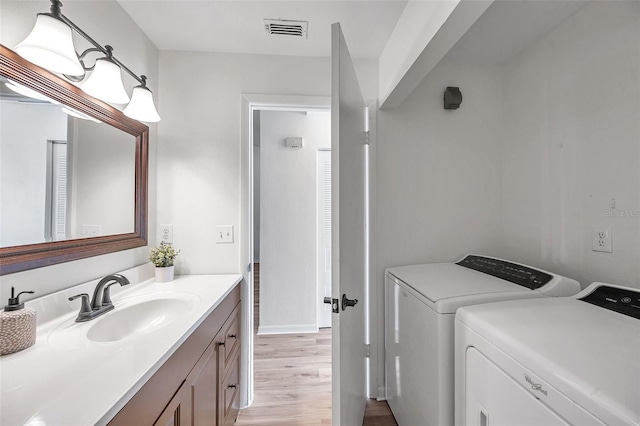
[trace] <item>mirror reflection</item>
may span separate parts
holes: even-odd
[[[131,135],[54,101],[0,76],[0,248],[47,242],[128,233],[134,232],[136,138]]]

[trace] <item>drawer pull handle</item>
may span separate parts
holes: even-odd
[[[233,388],[233,389],[237,388],[237,384],[231,384],[227,386],[229,387],[227,388]]]
[[[225,343],[227,342],[220,342],[219,341],[218,346],[225,346]]]
[[[235,334],[229,334],[228,336],[229,338],[233,338],[236,339],[237,337],[238,336],[234,333]]]

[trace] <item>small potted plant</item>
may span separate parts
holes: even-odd
[[[176,251],[170,243],[161,242],[159,246],[151,249],[149,258],[155,266],[155,278],[156,282],[169,282],[173,280],[174,276],[174,262],[180,250]]]

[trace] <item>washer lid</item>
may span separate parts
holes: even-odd
[[[488,301],[505,299],[497,295],[503,293],[511,298],[521,295],[528,295],[536,292],[529,289],[489,275],[452,263],[434,263],[388,268],[387,273],[398,279],[435,304],[447,304],[450,309],[436,309],[440,312],[445,311],[449,313],[454,313],[457,307],[469,304],[466,300],[477,299]],[[452,299],[461,299],[456,304]]]
[[[461,322],[512,358],[606,423],[640,425],[640,320],[574,298],[564,297],[512,301],[465,307],[460,309],[456,315],[457,322]]]

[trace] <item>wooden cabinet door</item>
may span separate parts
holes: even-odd
[[[187,426],[191,425],[191,401],[187,386],[183,383],[154,424],[154,426]]]
[[[208,347],[187,378],[186,383],[189,389],[191,396],[191,421],[193,426],[205,426],[209,425],[213,426],[217,425],[217,418],[218,400],[217,396],[218,368],[217,354],[218,350],[218,342],[215,338]]]

